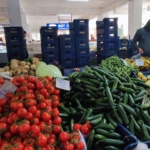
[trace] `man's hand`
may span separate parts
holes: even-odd
[[[140,54],[143,54],[144,53],[143,49],[139,48],[138,50]]]

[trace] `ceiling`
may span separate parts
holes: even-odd
[[[91,19],[96,17],[103,13],[108,12],[112,13],[112,9],[113,11],[116,7],[117,8],[116,13],[119,14],[127,14],[128,12],[128,8],[127,1],[129,0],[90,0],[87,2],[70,2],[66,0],[20,0],[23,11],[26,15],[27,23],[32,33],[37,32],[38,32],[40,27],[46,25],[46,23],[67,22],[68,22],[74,19],[82,18],[86,18]],[[8,14],[8,10],[6,2],[6,0],[0,0],[0,26],[1,24],[5,25],[9,24]],[[150,6],[150,0],[142,0],[144,1],[143,10],[146,10],[148,3]],[[58,18],[57,14],[71,14],[71,17],[63,18],[62,17]]]

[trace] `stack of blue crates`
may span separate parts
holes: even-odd
[[[119,48],[118,41],[118,19],[116,18],[104,18],[103,21],[98,21],[96,22],[97,30],[97,62],[100,63],[101,63],[102,60],[107,58],[109,57],[117,54]]]
[[[40,31],[41,39],[41,43],[42,55],[42,59],[45,63],[49,64],[53,61],[55,60],[59,62],[60,62],[59,53],[58,41],[57,28],[55,27],[41,27]]]
[[[72,68],[76,67],[75,58],[75,46],[74,35],[72,34],[66,35],[68,34],[63,34],[65,35],[59,35],[59,43],[60,57],[61,65],[65,68]]]
[[[119,42],[119,48],[118,55],[119,57],[124,59],[129,57],[130,56],[129,52],[130,54],[129,40],[127,39],[120,39]]]
[[[4,27],[5,36],[6,42],[7,53],[8,61],[11,61],[11,59],[15,59],[22,60],[26,59],[28,57],[27,54],[26,40],[24,38],[24,31],[22,27]]]
[[[90,65],[89,48],[89,20],[87,19],[76,19],[73,21],[74,33],[75,39],[76,55],[76,63],[77,67],[83,67],[87,65]]]
[[[69,32],[70,34],[74,34],[74,26],[73,22],[69,22]]]

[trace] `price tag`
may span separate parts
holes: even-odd
[[[147,103],[148,97],[147,93],[146,95],[145,93],[142,103],[143,104]]]
[[[128,66],[127,62],[123,59],[121,59],[126,67],[127,66]]]
[[[7,92],[15,92],[17,88],[16,86],[9,81],[5,81],[5,82],[0,88],[0,98],[5,98],[6,100],[6,96],[5,96]]]
[[[57,88],[65,90],[70,91],[70,81],[65,80],[57,78],[56,81],[56,86]]]
[[[144,66],[144,61],[139,59],[136,59],[136,66]]]

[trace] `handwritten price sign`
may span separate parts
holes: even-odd
[[[57,77],[56,82],[56,86],[57,88],[65,90],[70,91],[70,81],[65,80],[61,79],[58,79]]]

